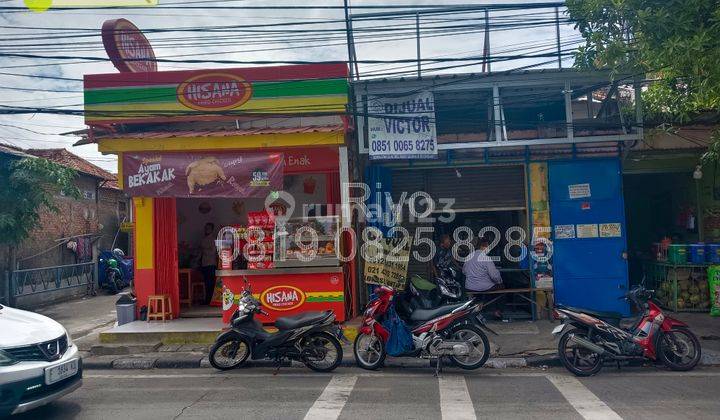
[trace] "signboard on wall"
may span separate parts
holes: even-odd
[[[85,123],[92,124],[214,120],[234,120],[239,115],[267,116],[278,115],[345,115],[348,95],[347,65],[343,63],[326,64],[296,65],[269,67],[149,72],[144,73],[94,74],[84,76]]]
[[[108,20],[103,23],[101,33],[103,44],[106,51],[113,65],[122,73],[145,72],[157,72],[157,64],[155,55],[152,46],[144,35],[132,22],[122,18],[120,19]]]
[[[399,97],[376,97],[368,100],[368,110],[367,129],[369,153],[370,159],[428,159],[437,157],[437,142],[434,95],[429,90],[412,95]]]
[[[280,190],[283,186],[284,155],[280,153],[233,153],[127,153],[123,155],[124,191],[131,196],[166,197],[255,197],[264,198],[272,191]]]
[[[381,249],[374,245],[367,247],[367,253],[364,266],[364,277],[365,283],[370,284],[385,285],[391,287],[396,290],[404,290],[408,271],[408,266],[412,237],[408,236],[401,238],[379,238],[376,243],[381,245]]]

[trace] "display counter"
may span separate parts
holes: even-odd
[[[257,319],[265,324],[270,324],[280,317],[294,315],[309,311],[321,311],[331,309],[335,312],[337,321],[345,321],[344,295],[344,285],[343,267],[312,267],[282,268],[259,270],[220,270],[216,272],[218,279],[222,281],[223,289],[223,322],[229,323],[245,285],[246,278],[253,294],[262,304],[269,316],[256,315]]]

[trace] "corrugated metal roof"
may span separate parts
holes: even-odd
[[[292,127],[269,127],[245,129],[224,129],[202,130],[154,130],[125,133],[105,133],[101,135],[96,135],[95,139],[106,138],[123,138],[146,139],[178,138],[181,137],[219,137],[242,136],[256,135],[279,134],[313,133],[316,132],[340,132],[345,130],[344,125],[338,125],[316,126]]]

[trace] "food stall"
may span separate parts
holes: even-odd
[[[100,152],[119,155],[118,177],[121,188],[133,199],[136,287],[139,309],[147,305],[149,295],[167,295],[175,318],[181,316],[179,270],[203,271],[208,266],[217,267],[215,288],[203,291],[221,305],[227,322],[247,279],[271,316],[262,321],[309,310],[335,310],[338,320],[344,320],[353,306],[355,281],[353,261],[342,261],[350,246],[349,235],[340,236],[350,220],[340,211],[349,194],[342,192],[349,180],[348,152],[345,146],[349,125],[346,115],[347,95],[347,68],[343,63],[255,68],[85,75],[87,142],[97,142]],[[217,259],[211,264],[192,255],[210,225],[216,238]],[[239,239],[226,240],[227,232]],[[194,302],[192,295],[182,301]]]
[[[273,238],[273,242],[260,242],[256,236],[252,241],[252,228],[247,228],[245,236],[253,252],[249,252],[248,270],[219,270],[216,275],[222,280],[223,320],[228,323],[236,307],[239,296],[247,280],[253,293],[263,305],[269,316],[259,315],[261,322],[273,322],[277,317],[291,315],[308,311],[334,310],[338,321],[345,320],[344,304],[345,288],[344,276],[338,255],[340,239],[338,227],[339,216],[321,216],[290,219],[283,221],[275,221]],[[266,258],[264,251],[256,249],[263,247],[272,249],[272,268],[255,268],[253,260]]]

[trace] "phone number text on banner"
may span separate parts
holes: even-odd
[[[399,97],[377,97],[369,100],[368,109],[368,143],[370,159],[429,159],[437,157],[437,142],[435,118],[434,99],[432,92],[422,92],[414,95]]]

